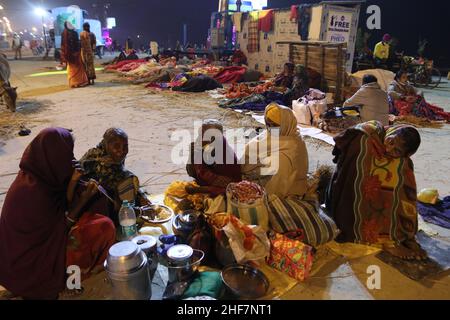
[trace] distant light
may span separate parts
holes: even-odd
[[[42,17],[43,16],[45,16],[47,11],[42,8],[38,7],[39,8],[35,8],[34,13],[35,11],[35,14]]]
[[[8,21],[8,19],[5,15],[3,18],[3,20]]]
[[[22,35],[25,33],[21,32],[19,33]]]
[[[36,27],[32,27],[32,31],[35,32],[37,32],[37,28]]]
[[[140,35],[137,35],[137,38],[140,38]]]
[[[4,9],[2,5],[0,5],[0,10],[3,10]]]
[[[114,17],[110,17],[108,18],[107,19],[107,27],[108,29],[112,29],[112,28],[116,27],[116,19]]]
[[[47,28],[47,26],[44,22],[43,27]]]

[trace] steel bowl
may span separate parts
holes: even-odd
[[[270,284],[268,278],[259,270],[248,265],[234,264],[224,268],[221,273],[222,280],[228,290],[238,298],[242,298],[253,299],[260,298],[266,295],[269,289]]]
[[[131,241],[124,241],[116,244],[112,246],[109,250],[107,258],[104,264],[106,270],[112,273],[125,274],[133,273],[134,272],[142,267],[142,265],[146,263],[147,258],[145,254],[140,248],[137,244]]]

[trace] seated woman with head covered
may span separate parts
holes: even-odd
[[[284,67],[283,72],[279,74],[275,77],[274,84],[274,85],[278,87],[291,88],[293,83],[294,77],[294,72],[295,66],[293,63],[287,62],[289,63],[285,63]]]
[[[68,130],[60,128],[51,128],[41,131],[25,150],[20,162],[20,171],[7,193],[0,217],[0,283],[14,295],[27,299],[56,299],[66,286],[66,268],[70,266],[80,266],[82,279],[88,277],[91,273],[101,271],[109,249],[113,245],[115,238],[115,227],[110,219],[87,209],[97,190],[97,183],[91,180],[77,200],[73,199],[73,189],[79,182],[82,173],[73,167],[74,157],[73,153],[74,139]]]
[[[244,157],[242,161],[242,171],[245,180],[249,180],[257,183],[265,187],[267,194],[275,194],[282,199],[291,196],[298,196],[303,197],[307,192],[308,154],[305,143],[300,134],[297,125],[297,121],[292,110],[286,107],[273,103],[267,106],[265,113],[265,120],[267,127],[267,131],[249,142],[245,149]],[[251,155],[257,151],[257,158]]]
[[[109,208],[109,215],[117,225],[118,221],[117,214],[123,201],[126,200],[138,206],[143,206],[150,203],[143,191],[140,188],[139,179],[131,172],[125,169],[125,160],[128,153],[128,136],[121,128],[110,128],[103,134],[103,139],[96,147],[89,150],[80,160],[81,166],[85,172],[85,177],[97,180],[100,185],[105,188],[109,195],[115,202]]]
[[[406,116],[411,115],[422,118],[426,118],[430,120],[444,120],[450,123],[450,113],[439,107],[426,102],[422,92],[420,92],[408,82],[408,72],[404,70],[400,70],[396,75],[394,81],[388,86],[388,93],[391,100],[393,109],[391,113],[401,116]]]
[[[203,121],[201,132],[197,140],[191,144],[190,153],[190,160],[187,166],[187,171],[188,175],[195,179],[200,187],[188,187],[186,191],[191,194],[198,193],[208,194],[213,197],[224,194],[229,183],[241,181],[241,169],[234,151],[227,141],[223,134],[223,124],[217,120],[212,119]]]
[[[386,250],[396,256],[405,259],[426,259],[426,252],[422,250],[415,240],[415,236],[418,228],[416,205],[417,195],[413,164],[410,158],[417,150],[421,142],[420,136],[417,130],[410,126],[403,126],[383,127],[381,123],[374,121],[370,121],[356,126],[345,131],[335,138],[336,144],[333,153],[337,166],[329,187],[326,204],[329,213],[334,219],[341,232],[337,240],[343,242],[379,243],[383,240],[390,240],[394,243],[384,245]]]

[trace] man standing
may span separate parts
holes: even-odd
[[[23,45],[22,41],[20,37],[16,32],[14,35],[14,36],[12,44],[12,49],[14,50],[15,54],[15,60],[20,59],[21,61],[22,57],[22,53],[21,50]]]
[[[387,64],[389,59],[390,53],[390,46],[389,42],[390,42],[392,38],[389,34],[385,34],[383,37],[382,41],[376,44],[374,51],[374,56],[375,64],[378,68],[379,67],[383,64]]]

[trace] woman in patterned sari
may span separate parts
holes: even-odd
[[[96,38],[94,34],[90,32],[90,27],[89,23],[84,23],[83,26],[84,31],[80,33],[81,50],[81,54],[83,63],[88,77],[89,83],[93,85],[96,78],[94,63],[94,54],[96,46]]]
[[[439,107],[426,102],[426,101],[422,93],[417,90],[408,82],[408,73],[404,70],[400,70],[396,75],[394,81],[388,86],[388,92],[392,105],[391,113],[401,116],[406,116],[411,115],[422,118],[426,118],[430,120],[443,121],[450,122],[450,113]]]
[[[390,239],[385,244],[384,249],[394,255],[403,259],[426,259],[426,253],[416,242],[415,237],[418,227],[416,205],[417,195],[413,164],[410,158],[417,150],[420,144],[420,136],[417,130],[410,126],[397,126],[385,128],[378,121],[371,121],[356,126],[345,131],[335,138],[336,145],[333,153],[337,166],[329,187],[327,198],[327,209],[341,231],[337,240],[342,242],[377,243]]]
[[[131,172],[125,169],[125,160],[128,153],[128,136],[122,129],[116,128],[110,128],[104,134],[103,139],[96,147],[89,150],[86,153],[80,160],[80,164],[84,171],[86,178],[95,179],[101,186],[105,188],[109,195],[114,200],[114,204],[111,203],[106,210],[111,219],[118,225],[118,212],[124,199],[139,206],[144,206],[150,204],[149,200],[141,189],[139,179]],[[105,210],[105,204],[99,201],[95,204]]]
[[[80,46],[80,41],[78,35],[73,26],[70,22],[66,21],[64,25],[65,25],[65,29],[62,34],[61,58],[61,62],[67,64],[67,71],[69,82],[70,87],[73,88],[83,87],[89,84],[86,72],[81,59]]]

